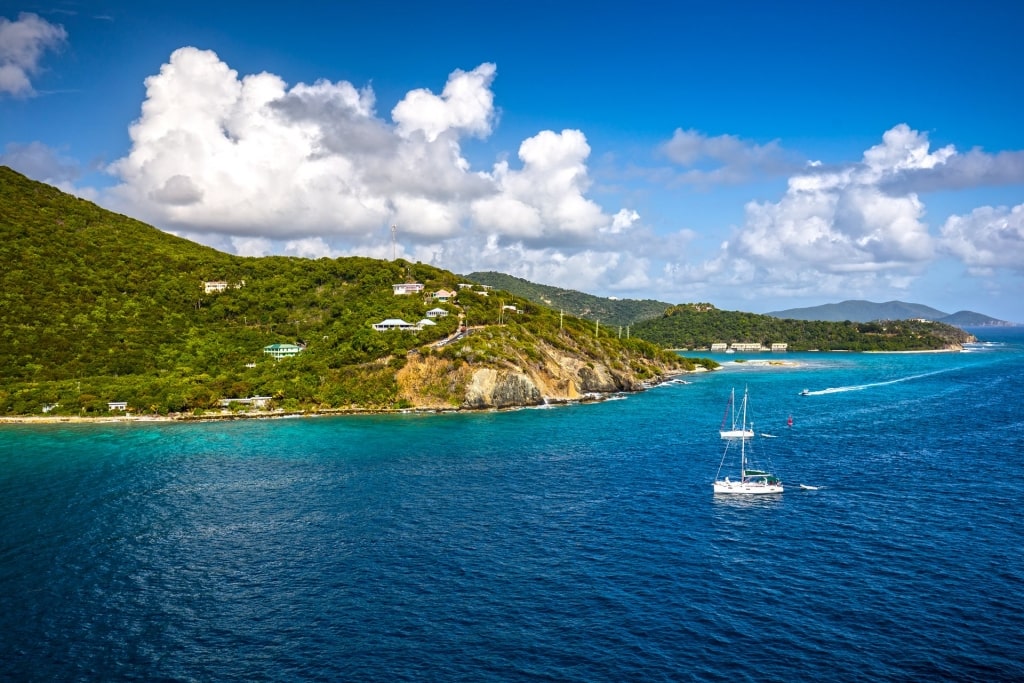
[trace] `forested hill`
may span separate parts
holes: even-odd
[[[707,303],[672,306],[659,318],[639,323],[632,328],[633,335],[667,347],[683,349],[706,349],[715,343],[756,343],[769,348],[772,343],[786,343],[789,350],[924,350],[954,348],[973,340],[973,336],[958,328],[941,323],[906,320],[863,323],[793,320],[786,320],[764,315],[734,311],[722,311]]]
[[[1011,324],[983,314],[970,311],[960,311],[952,315],[921,304],[898,301],[879,303],[861,300],[847,300],[839,303],[826,304],[807,308],[798,308],[766,313],[771,316],[785,319],[866,322],[878,320],[912,319],[917,318],[959,326],[999,326]]]
[[[0,415],[38,413],[45,406],[57,414],[97,414],[107,411],[109,401],[125,401],[133,411],[159,413],[215,409],[220,399],[266,395],[286,409],[419,407],[424,404],[459,407],[467,404],[467,391],[478,368],[496,369],[496,390],[473,398],[471,407],[485,407],[502,389],[502,377],[514,376],[520,391],[506,391],[505,403],[542,401],[542,390],[569,395],[575,392],[632,388],[662,372],[682,369],[688,362],[641,340],[617,340],[608,330],[595,337],[592,324],[519,300],[515,312],[501,307],[512,295],[459,291],[456,302],[435,300],[429,295],[439,290],[458,291],[459,276],[427,265],[364,258],[308,259],[293,257],[246,258],[222,253],[171,235],[0,167]],[[376,332],[371,325],[392,317],[419,324],[434,307],[445,312],[417,331]],[[274,343],[295,344],[303,349],[298,355],[277,362],[262,350]],[[471,333],[440,348],[431,345],[455,334],[459,327],[463,314]],[[393,284],[422,283],[423,293],[395,297]],[[544,368],[577,366],[581,373],[551,380]],[[225,281],[224,291],[205,292],[204,282]]]
[[[539,284],[509,275],[492,271],[471,273],[465,276],[468,280],[501,289],[524,299],[545,305],[572,315],[599,322],[604,325],[615,326],[624,326],[660,316],[671,305],[657,300],[611,299],[577,291]]]

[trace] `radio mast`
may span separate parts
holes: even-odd
[[[393,260],[397,260],[397,247],[396,236],[397,226],[393,224],[391,227],[391,232],[393,251]]]

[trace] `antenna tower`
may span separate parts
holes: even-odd
[[[393,260],[397,260],[397,247],[396,236],[397,226],[393,224],[391,227],[391,232],[393,251]]]

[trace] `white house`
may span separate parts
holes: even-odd
[[[119,401],[108,402],[108,409],[112,411],[127,411],[127,402]]]
[[[788,351],[788,344],[786,343],[773,342],[771,345],[771,351],[775,352],[782,351]]]
[[[449,314],[448,311],[439,307],[437,307],[427,311],[426,314],[428,318],[438,318],[445,317]]]
[[[252,396],[254,397],[242,398],[227,398],[219,400],[219,404],[223,407],[229,407],[231,404],[250,405],[257,408],[261,408],[266,407],[268,403],[273,399],[269,396]]]
[[[716,342],[711,344],[711,352],[723,352],[727,350],[728,344],[720,342]]]
[[[220,293],[226,291],[227,288],[231,287],[237,289],[245,285],[245,280],[241,280],[233,285],[229,285],[228,281],[206,281],[203,283],[204,287],[204,293]]]
[[[295,356],[302,351],[302,347],[294,344],[282,344],[278,343],[264,347],[263,352],[266,354],[278,359]]]
[[[432,296],[435,301],[447,302],[448,301],[456,296],[456,292],[455,292],[442,289],[435,292]]]
[[[417,323],[417,327],[421,329],[425,326],[435,326],[438,324],[432,320],[426,318],[421,320]]]
[[[204,284],[204,292],[208,294],[211,293],[217,293],[225,291],[229,284],[225,281],[206,281]]]
[[[373,324],[373,329],[377,331],[401,330],[410,331],[414,331],[420,329],[415,325],[400,319],[392,319],[386,319],[379,323]]]
[[[424,285],[420,283],[403,283],[399,284],[393,284],[393,294],[396,296],[414,294],[423,291]]]

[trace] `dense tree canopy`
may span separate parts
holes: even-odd
[[[722,311],[707,303],[676,305],[667,309],[661,317],[637,324],[632,331],[636,336],[669,348],[706,349],[714,343],[758,343],[767,347],[775,342],[788,344],[789,350],[824,350],[881,351],[939,349],[969,341],[970,335],[957,328],[941,323],[916,320],[878,321],[866,323],[789,320],[763,315],[734,311]]]
[[[107,401],[125,401],[136,411],[162,413],[217,407],[220,398],[272,395],[281,407],[395,407],[396,373],[409,353],[456,333],[462,312],[468,325],[523,325],[522,332],[558,340],[571,332],[594,338],[587,323],[520,300],[517,314],[501,307],[514,299],[510,293],[459,291],[458,304],[434,301],[429,295],[441,289],[457,291],[460,277],[425,264],[360,258],[237,257],[171,235],[0,167],[0,311],[0,414],[37,414],[47,405],[57,413],[92,414],[107,411]],[[655,355],[665,353],[649,343],[619,341],[606,331],[593,352]],[[419,331],[376,332],[371,325],[391,317],[417,324],[436,306],[450,312]],[[274,361],[262,348],[273,343],[299,343],[305,349],[295,357]],[[392,285],[409,282],[423,283],[422,294],[395,296]],[[204,282],[226,281],[224,291],[206,293]],[[465,342],[454,342],[444,352],[459,353]]]

